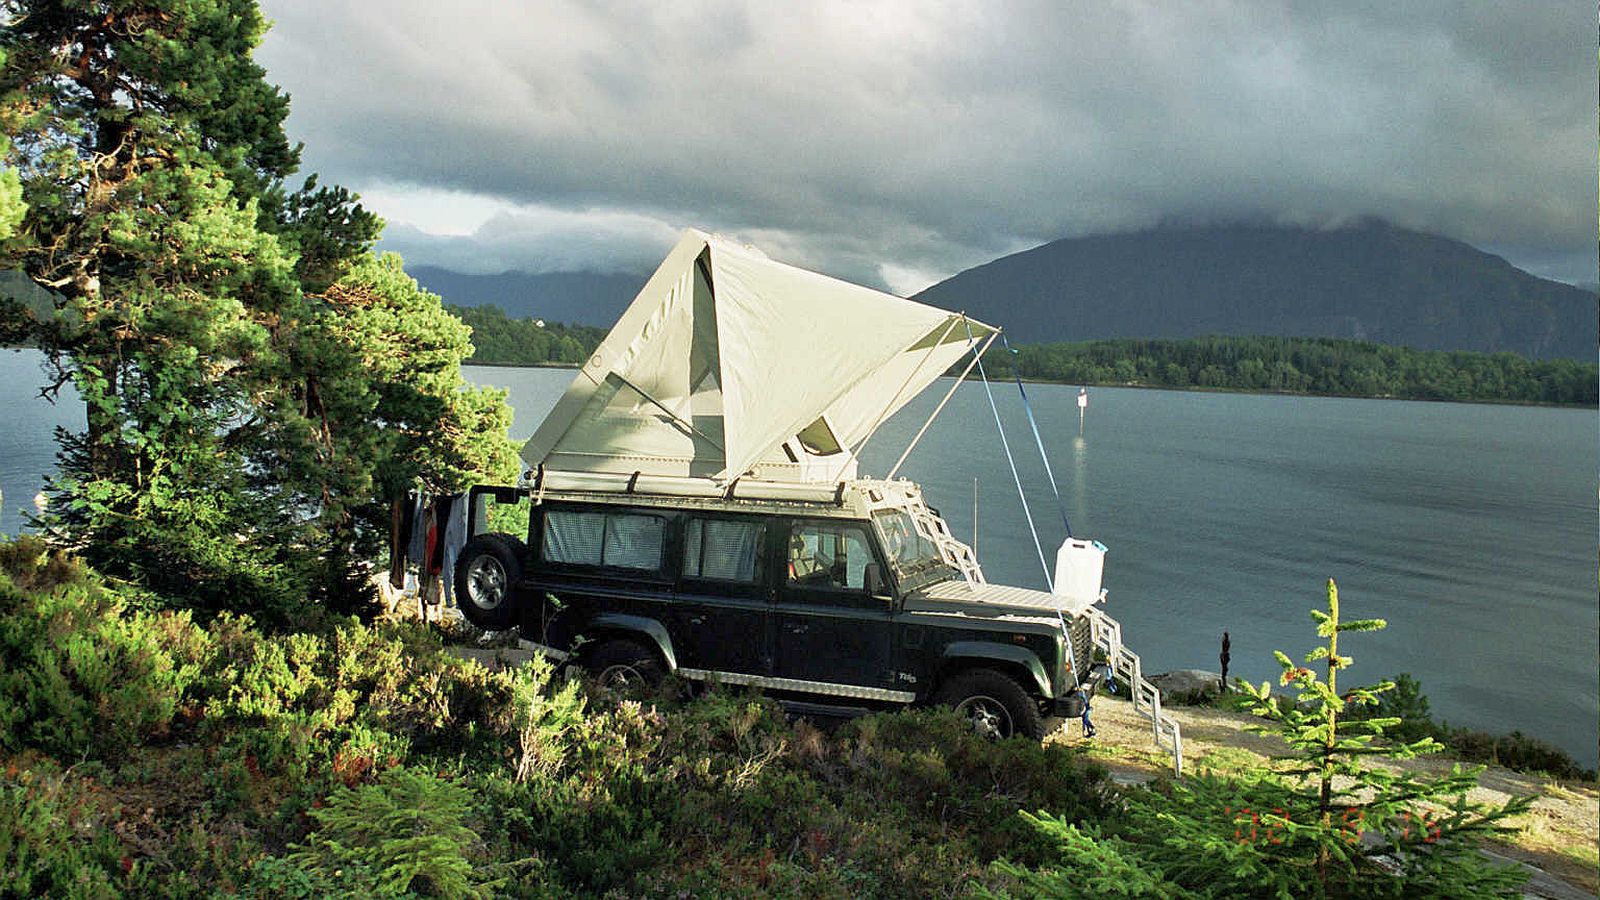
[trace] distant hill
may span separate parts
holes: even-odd
[[[643,285],[648,274],[602,274],[587,272],[568,272],[537,274],[510,272],[493,275],[465,274],[429,266],[407,266],[407,272],[425,288],[439,295],[448,303],[460,306],[496,305],[512,318],[532,318],[577,325],[611,326]]]
[[[1213,334],[1348,338],[1434,350],[1511,351],[1534,358],[1594,359],[1597,343],[1597,297],[1580,288],[1535,277],[1465,243],[1372,221],[1346,228],[1321,230],[1274,226],[1172,227],[1136,233],[1061,240],[967,270],[922,292],[915,298],[1006,327],[1014,344],[1126,337],[1177,338]]]

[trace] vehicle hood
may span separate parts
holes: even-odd
[[[1081,615],[1087,605],[1056,594],[1011,586],[973,583],[962,580],[949,580],[936,583],[914,591],[907,598],[907,608],[924,611],[957,611],[962,607],[988,607],[999,613],[1011,612],[1024,615],[1059,614],[1070,617]]]

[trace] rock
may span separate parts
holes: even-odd
[[[1190,703],[1219,695],[1221,677],[1219,673],[1195,669],[1185,669],[1147,676],[1147,680],[1162,692],[1163,702]]]

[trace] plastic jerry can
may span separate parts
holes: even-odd
[[[1107,548],[1098,541],[1067,538],[1058,549],[1054,579],[1054,593],[1066,599],[1069,605],[1078,608],[1085,608],[1096,602],[1101,594],[1104,560]]]

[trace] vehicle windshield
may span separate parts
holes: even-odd
[[[918,531],[911,515],[904,510],[886,509],[873,513],[873,521],[879,532],[884,551],[895,570],[903,590],[909,590],[949,576],[951,569],[942,559],[935,545]]]

